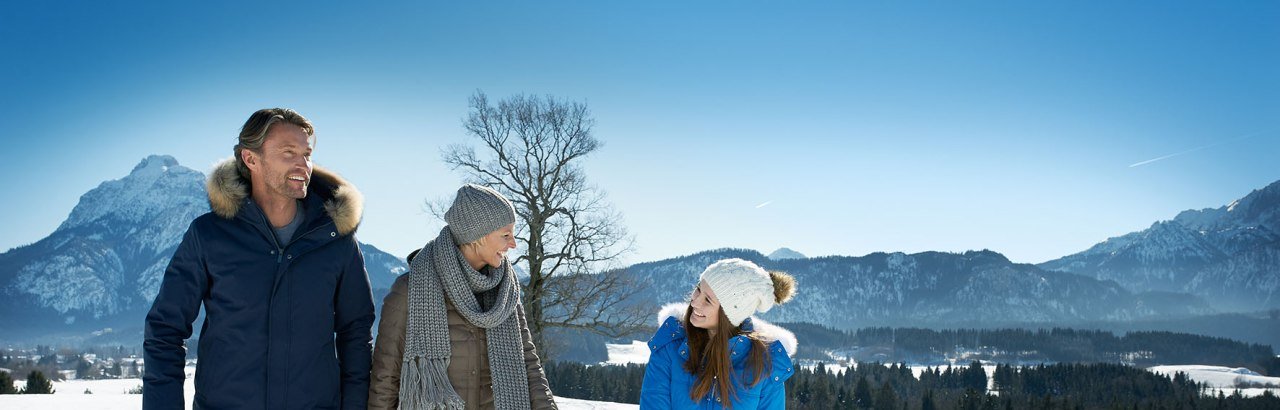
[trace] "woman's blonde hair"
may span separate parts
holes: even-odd
[[[459,245],[459,248],[464,251],[469,250],[474,251],[478,251],[478,248],[483,246],[487,243],[486,239],[488,235],[485,235],[474,241],[467,243]]]

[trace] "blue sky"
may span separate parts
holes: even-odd
[[[53,231],[84,193],[103,181],[122,177],[147,154],[169,154],[201,172],[230,154],[238,128],[254,109],[290,106],[312,119],[318,130],[317,163],[340,172],[359,186],[369,201],[359,238],[400,256],[428,241],[441,224],[423,210],[423,200],[448,197],[462,180],[440,162],[440,147],[466,141],[461,125],[469,96],[479,88],[495,99],[519,93],[552,95],[588,103],[605,146],[584,164],[590,180],[604,189],[636,238],[636,249],[625,262],[656,260],[718,247],[746,247],[767,253],[782,246],[817,255],[993,249],[1018,262],[1043,262],[1194,208],[1218,207],[1280,178],[1280,15],[1277,2],[892,2],[564,2],[352,4],[219,3],[129,4],[86,2],[8,2],[0,6],[0,135],[6,146],[0,168],[7,175],[0,250],[33,242]]]

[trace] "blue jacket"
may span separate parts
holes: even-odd
[[[687,304],[673,304],[665,307],[659,315],[660,327],[648,344],[651,354],[646,369],[641,392],[640,409],[719,409],[724,408],[714,393],[696,402],[689,396],[697,377],[684,370],[683,365],[688,358],[689,347],[683,319]],[[752,317],[742,323],[743,330],[756,330],[767,342],[771,366],[766,376],[749,389],[738,384],[736,400],[732,403],[732,409],[785,409],[785,382],[794,372],[792,360],[797,344],[794,335],[782,328]],[[745,336],[734,336],[729,341],[732,366],[739,380],[745,379],[746,358],[753,346]]]
[[[233,158],[216,166],[207,183],[212,212],[194,219],[171,260],[145,323],[143,395],[143,409],[183,409],[185,341],[192,335],[192,325],[203,303],[205,314],[198,345],[194,409],[365,409],[371,360],[371,327],[374,320],[374,306],[362,255],[353,234],[361,217],[362,197],[345,179],[315,167],[307,196],[303,201],[304,221],[287,244],[279,246],[263,211],[249,197],[249,183],[237,175]]]

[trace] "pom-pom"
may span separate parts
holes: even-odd
[[[777,304],[785,303],[793,297],[795,293],[795,281],[794,277],[786,273],[778,271],[772,271],[768,273],[773,283],[775,300]]]

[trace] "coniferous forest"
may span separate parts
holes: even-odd
[[[1143,369],[1149,366],[1167,364],[1200,364],[1248,368],[1264,375],[1280,376],[1280,360],[1270,346],[1246,343],[1224,338],[1169,332],[1129,332],[1120,336],[1108,331],[1069,329],[967,329],[867,328],[845,331],[812,324],[783,324],[802,341],[796,360],[801,363],[834,363],[830,366],[801,365],[787,385],[788,409],[1012,409],[1035,408],[1074,409],[1278,409],[1280,399],[1270,393],[1250,398],[1231,391],[1221,392],[1196,383],[1180,372],[1167,377]],[[644,365],[587,365],[571,362],[546,363],[547,378],[558,396],[626,403],[639,403]],[[979,361],[996,364],[990,379]],[[880,363],[922,363],[929,367],[915,371],[903,364]],[[946,363],[971,363],[953,367]]]
[[[1280,409],[1280,398],[1268,392],[1256,397],[1244,397],[1237,392],[1212,394],[1206,387],[1191,380],[1179,372],[1170,378],[1127,365],[1104,363],[1082,364],[1059,364],[1019,367],[997,365],[989,387],[985,370],[977,361],[965,367],[926,368],[917,379],[909,367],[900,364],[860,363],[854,367],[833,371],[826,370],[826,366],[800,367],[787,384],[787,408],[792,409],[1029,409]],[[552,390],[564,397],[638,404],[644,369],[644,365],[586,365],[569,362],[548,362],[545,367]]]
[[[958,357],[987,362],[1027,364],[1050,363],[1122,363],[1142,367],[1166,364],[1207,364],[1231,367],[1244,367],[1263,374],[1276,376],[1275,355],[1271,346],[1245,343],[1225,338],[1160,331],[1129,332],[1120,336],[1108,331],[1060,328],[1032,330],[1024,329],[955,329],[939,330],[912,328],[865,328],[848,331],[841,331],[813,324],[793,323],[783,325],[802,340],[797,357],[812,360],[833,360],[829,353],[855,361],[905,362],[909,363],[940,364],[951,362]]]

